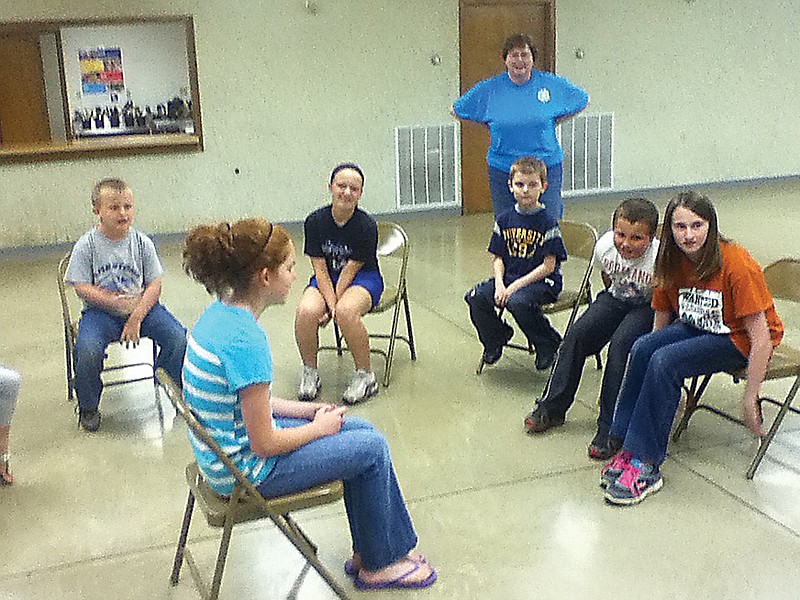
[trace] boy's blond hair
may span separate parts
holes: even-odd
[[[509,181],[512,182],[516,174],[518,173],[530,175],[535,174],[539,176],[540,180],[543,185],[547,184],[547,168],[544,162],[539,159],[532,157],[522,157],[512,164],[509,175]]]
[[[107,178],[101,180],[94,185],[91,196],[92,208],[95,209],[99,206],[101,195],[104,190],[112,190],[118,192],[122,192],[130,189],[130,186],[123,180],[116,178]]]

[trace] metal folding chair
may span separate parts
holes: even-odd
[[[557,301],[553,303],[542,305],[541,309],[546,314],[553,314],[567,310],[571,311],[564,335],[568,332],[576,318],[580,306],[589,304],[594,300],[591,288],[592,261],[595,244],[598,238],[596,230],[588,223],[584,223],[562,220],[559,224],[569,260],[577,258],[586,262],[586,266],[582,273],[582,277],[577,285],[569,285],[565,277],[565,285]],[[505,347],[526,351],[530,354],[534,354],[535,350],[531,344],[523,345],[512,342],[508,342]],[[475,374],[480,375],[484,369],[485,363],[482,354]],[[599,353],[594,356],[598,370],[602,368],[602,360]],[[499,316],[503,317],[504,309],[500,309]]]
[[[181,389],[163,369],[159,368],[157,374],[177,412],[182,417],[190,431],[214,453],[236,479],[231,497],[219,496],[204,482],[197,463],[193,461],[186,466],[185,473],[189,492],[170,580],[173,587],[178,584],[182,566],[185,558],[197,588],[204,600],[217,600],[219,593],[234,524],[269,518],[307,561],[292,587],[288,597],[296,596],[310,565],[323,578],[339,598],[346,599],[347,595],[332,573],[318,560],[316,546],[293,519],[289,513],[338,501],[343,497],[342,481],[335,481],[293,494],[266,499],[241,472],[196,417],[190,406],[185,402]],[[207,586],[191,554],[187,541],[195,504],[200,507],[209,525],[223,530],[211,587]]]
[[[769,362],[764,381],[788,378],[795,378],[787,394],[783,400],[761,397],[759,401],[770,403],[780,408],[767,433],[760,441],[758,449],[746,473],[746,479],[752,479],[787,412],[800,413],[800,409],[791,405],[800,385],[800,350],[783,341],[775,350]],[[791,258],[783,258],[769,265],[764,270],[764,276],[773,298],[793,303],[796,310],[800,305],[800,260]],[[711,405],[700,402],[713,375],[706,375],[701,378],[697,376],[684,385],[686,396],[686,407],[682,418],[673,434],[673,441],[677,442],[687,427],[692,416],[697,410],[704,409],[735,423],[746,426],[741,419]],[[736,383],[747,378],[747,368],[730,373]]]
[[[68,400],[73,400],[75,392],[75,385],[74,352],[80,324],[80,315],[79,300],[76,294],[68,292],[69,285],[65,279],[67,269],[72,252],[67,252],[58,265],[57,280],[62,312],[65,352],[67,392]],[[155,373],[158,349],[156,343],[152,341],[152,362],[132,361],[103,367],[103,373],[120,374],[126,369],[136,369],[141,374],[130,376],[104,378],[103,387],[109,387],[149,380],[153,380],[155,397],[160,419],[163,425],[163,415],[159,397],[158,382]]]
[[[385,360],[383,382],[384,388],[389,386],[395,348],[397,340],[401,340],[408,345],[412,362],[417,359],[411,319],[406,276],[409,251],[409,243],[407,235],[400,225],[390,222],[378,222],[378,244],[377,253],[381,270],[385,283],[385,288],[378,304],[368,314],[373,315],[393,311],[390,333],[369,333],[370,339],[388,339],[388,346],[386,350],[371,346],[370,352],[382,355]],[[340,357],[344,351],[343,338],[337,324],[334,321],[335,346],[321,346],[319,350],[336,350]],[[401,308],[405,318],[406,336],[399,333]]]

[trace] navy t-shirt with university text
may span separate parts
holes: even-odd
[[[567,254],[557,221],[548,215],[542,205],[531,211],[523,211],[517,205],[498,216],[489,246],[489,252],[502,258],[505,268],[503,284],[507,285],[532,271],[543,263],[546,256],[553,255],[556,259],[556,269],[548,277],[553,283],[556,290],[560,291],[562,287],[562,278],[560,270],[560,262],[567,259]]]

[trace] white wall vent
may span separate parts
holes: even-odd
[[[562,190],[565,197],[612,190],[614,185],[613,163],[614,113],[581,114],[559,125],[557,132],[566,156],[564,160]]]
[[[426,210],[460,205],[460,180],[457,169],[457,128],[455,124],[442,124],[425,126],[399,126],[395,130],[396,166],[396,191],[397,209],[401,211]]]

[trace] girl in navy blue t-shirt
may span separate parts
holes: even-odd
[[[370,363],[369,336],[361,318],[379,302],[384,287],[377,260],[377,225],[374,219],[358,207],[364,184],[363,171],[354,163],[343,163],[334,168],[330,178],[329,187],[332,197],[332,203],[314,211],[306,219],[304,225],[305,242],[304,253],[310,257],[314,273],[298,304],[295,323],[295,334],[303,365],[303,370],[298,395],[299,400],[313,400],[318,396],[321,384],[317,368],[317,355],[319,343],[319,329],[333,320],[337,323],[353,355],[356,368],[341,399],[348,404],[354,404],[378,393],[378,384]]]

